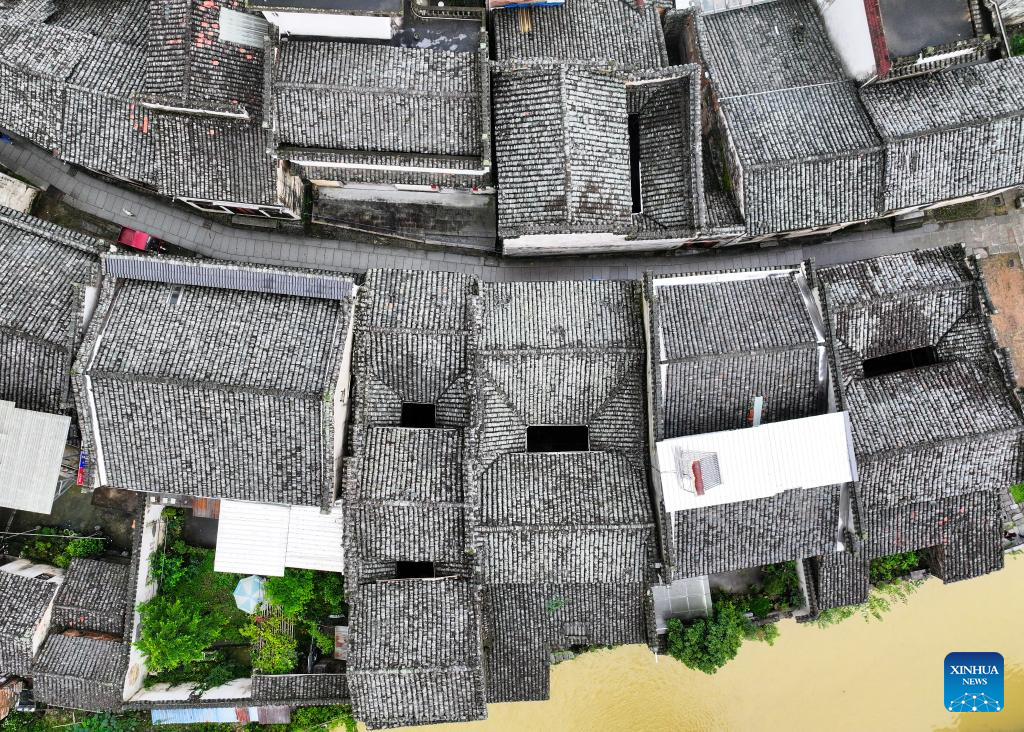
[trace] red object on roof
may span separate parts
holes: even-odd
[[[864,0],[865,9],[876,66],[876,76],[885,77],[891,68],[891,64],[882,19],[879,0]]]
[[[117,242],[122,245],[143,251],[148,250],[151,240],[151,236],[144,232],[126,227],[122,227]]]

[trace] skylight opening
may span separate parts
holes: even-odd
[[[630,176],[632,203],[632,213],[637,214],[642,213],[643,208],[642,201],[642,191],[640,161],[640,119],[638,114],[628,114],[628,120]]]
[[[528,426],[527,431],[527,452],[580,452],[589,450],[589,428],[585,425],[554,425],[552,426]]]
[[[434,403],[423,403],[407,402],[402,404],[401,426],[408,428],[431,428],[435,427],[436,412]]]
[[[887,374],[895,373],[938,363],[938,358],[935,348],[931,346],[902,351],[864,360],[863,365],[864,378],[871,378]]]

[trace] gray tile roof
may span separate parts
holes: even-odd
[[[840,485],[818,488],[789,490],[767,498],[730,503],[675,512],[673,538],[677,562],[672,570],[678,579],[720,573],[785,561],[790,561],[832,552],[835,546],[837,522],[840,512]]]
[[[104,2],[63,3],[58,11],[4,13],[0,20],[0,121],[6,127],[55,152],[66,161],[147,186],[169,196],[264,205],[277,204],[274,162],[267,156],[269,137],[258,123],[262,104],[262,52],[219,42],[215,28],[221,7],[239,7],[239,0],[195,0]],[[143,99],[171,106],[239,112],[247,104],[251,122],[171,114],[142,106]],[[180,156],[183,145],[194,152],[192,157]]]
[[[721,103],[726,128],[742,167],[743,210],[749,233],[754,235],[840,224],[877,216],[885,169],[881,141],[833,51],[822,21],[810,0],[779,0],[706,16],[700,22],[700,47],[715,91]]]
[[[651,352],[656,354],[660,365],[656,378],[655,422],[658,440],[744,427],[754,396],[764,397],[764,421],[777,422],[827,412],[827,384],[820,379],[825,350],[822,336],[817,335],[821,317],[812,301],[805,266],[736,274],[704,274],[656,277],[647,282],[652,324]]]
[[[333,495],[333,400],[339,377],[352,304],[343,292],[328,299],[148,280],[108,277],[94,324],[77,366],[76,387],[80,395],[89,388],[95,405],[84,425],[92,459],[102,458],[109,484],[128,489],[287,504],[319,505]],[[285,275],[286,271],[255,267],[254,272]],[[320,274],[332,282],[346,279],[331,273]],[[196,282],[204,281],[199,267]]]
[[[486,57],[481,53],[466,53],[336,41],[284,40],[279,43],[272,72],[272,124],[280,145],[354,151],[485,157],[482,136],[485,128],[482,79]]]
[[[55,629],[73,629],[119,635],[124,633],[125,615],[128,604],[128,565],[90,559],[75,558],[66,572],[62,583],[54,601],[52,624]]]
[[[437,427],[460,428],[468,422],[469,302],[476,283],[470,276],[447,272],[405,272],[394,270],[371,270],[366,277],[357,314],[353,366],[356,377],[353,420],[360,425],[400,426],[402,402],[432,403],[436,405]]]
[[[587,66],[541,61],[497,65],[493,74],[496,157],[499,183],[498,200],[499,233],[507,238],[528,234],[607,232],[625,236],[660,238],[688,235],[703,224],[703,194],[696,67],[680,66],[634,75],[625,74],[611,66]],[[630,184],[629,114],[639,115],[642,213],[634,215]]]
[[[1007,373],[1002,370],[975,266],[961,246],[892,255],[821,269],[819,281],[828,312],[845,404],[850,413],[859,472],[854,498],[869,556],[927,548],[944,578],[957,579],[990,571],[1001,564],[999,494],[1019,481],[1024,470],[1024,420],[1019,399],[1011,392]],[[922,347],[933,347],[936,363],[865,379],[861,360]]]
[[[0,359],[6,364],[0,371],[0,399],[14,401],[20,408],[59,413],[68,406],[68,376],[76,343],[81,295],[75,286],[91,284],[98,273],[98,253],[104,244],[99,241],[0,206]]]
[[[869,561],[866,555],[862,552],[856,554],[849,551],[829,551],[820,556],[808,559],[804,564],[805,572],[815,598],[816,609],[820,611],[844,606],[860,604],[867,600],[869,584]]]
[[[33,665],[32,672],[35,699],[52,706],[93,711],[112,711],[120,708],[128,661],[127,645],[119,641],[95,639],[81,636],[51,635],[47,640]]]
[[[456,578],[432,580],[403,580],[359,586],[350,622],[352,648],[347,670],[355,714],[371,728],[390,727],[444,721],[479,719],[485,717],[484,683],[479,641],[479,602],[470,583]]]
[[[583,61],[612,61],[625,67],[651,69],[669,65],[659,14],[655,5],[624,0],[579,0],[552,7],[533,7],[528,9],[531,29],[525,33],[521,31],[518,14],[514,9],[500,10],[492,13],[497,58],[502,61],[541,58],[572,62]]]
[[[584,583],[562,584],[510,584],[490,585],[486,588],[484,600],[486,611],[485,637],[489,640],[485,656],[487,676],[487,699],[489,703],[544,700],[549,696],[549,667],[552,651],[567,650],[573,646],[634,644],[648,642],[644,602],[648,590],[643,584],[617,583],[604,584]]]
[[[650,583],[654,550],[654,519],[647,494],[643,375],[643,339],[639,291],[634,282],[597,282],[487,284],[482,286],[475,451],[472,458],[481,502],[480,522],[477,528],[479,570],[485,585],[488,697],[490,701],[545,699],[548,690],[547,671],[551,650],[600,643],[634,643],[647,641],[648,617],[645,583]],[[588,452],[526,453],[526,428],[531,425],[588,425]]]
[[[33,655],[33,637],[40,626],[57,590],[57,585],[34,578],[28,578],[0,571],[0,674],[28,675]]]
[[[222,9],[246,13],[245,3],[240,0],[166,0],[149,3],[148,22],[149,26],[144,81],[145,100],[167,105],[199,110],[240,112],[244,110],[258,116],[262,110],[263,48],[248,48],[220,39],[220,14]]]
[[[276,675],[256,674],[252,675],[252,699],[258,703],[279,702],[291,705],[299,703],[305,705],[312,701],[321,704],[330,704],[347,703],[349,699],[348,679],[345,673],[313,673],[311,674],[288,674]]]
[[[364,562],[427,561],[449,565],[465,563],[469,540],[465,526],[467,508],[462,475],[462,436],[458,430],[383,428],[371,428],[366,430],[359,474],[346,495],[346,544],[350,546],[349,556],[355,554]]]
[[[1024,92],[1024,58],[1015,57],[981,64],[958,66],[932,74],[875,85],[861,90],[861,98],[887,145],[887,172],[885,184],[885,209],[898,209],[991,191],[1024,183],[1024,112],[1015,102]]]

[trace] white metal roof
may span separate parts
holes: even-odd
[[[36,513],[47,514],[51,512],[58,483],[63,455],[71,419],[67,416],[18,409],[13,402],[0,401],[0,506]]]
[[[856,468],[848,415],[845,411],[816,416],[767,424],[760,426],[670,439],[657,443],[657,457],[666,509],[669,513],[701,507],[769,497],[790,489],[804,489],[856,481]],[[703,496],[697,495],[689,476],[678,471],[676,456],[680,451],[688,453],[712,453],[717,457],[721,483],[706,490]]]
[[[286,567],[342,572],[344,568],[342,542],[342,517],[339,509],[323,515],[317,507],[288,506],[237,501],[221,500],[220,513],[215,561],[215,571],[268,576],[282,576]]]
[[[344,567],[342,546],[343,532],[342,514],[339,508],[329,514],[323,514],[317,507],[292,506],[290,510],[288,539],[286,555],[286,566],[294,568],[302,568],[343,573]]]

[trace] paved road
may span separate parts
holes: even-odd
[[[15,145],[0,144],[0,164],[42,187],[52,185],[64,192],[67,201],[83,211],[118,224],[140,228],[164,240],[213,258],[358,272],[374,267],[451,270],[472,273],[488,281],[639,278],[644,271],[677,272],[790,264],[812,256],[820,264],[831,264],[900,251],[964,242],[973,247],[987,247],[1002,251],[1024,244],[1024,212],[1012,209],[1006,216],[927,227],[897,234],[884,230],[842,233],[822,244],[751,249],[727,249],[678,254],[544,259],[518,259],[424,250],[341,240],[328,240],[260,230],[250,231],[215,223],[180,207],[112,185],[71,167],[30,143],[19,140]]]

